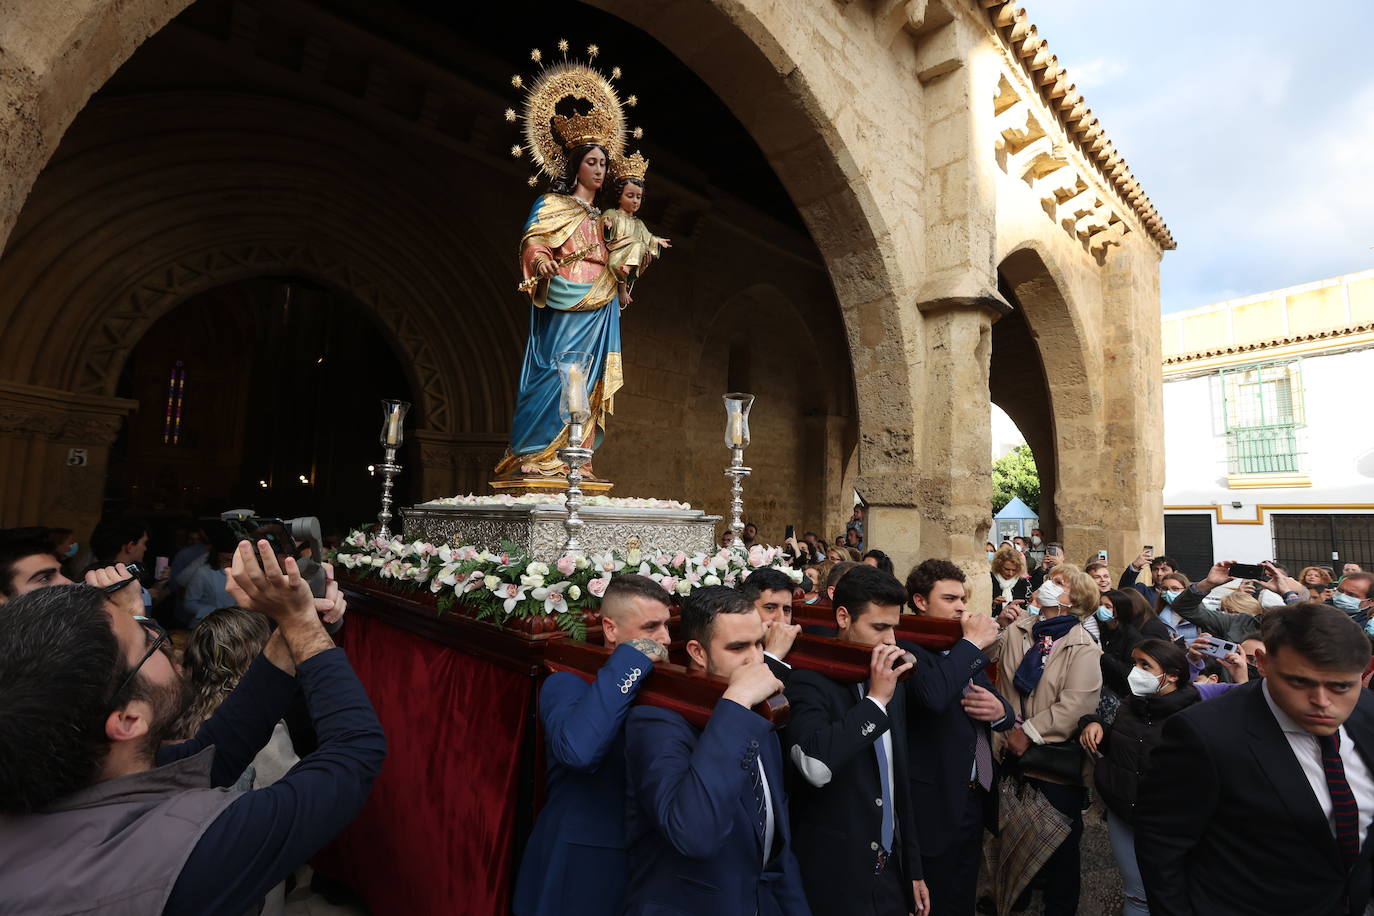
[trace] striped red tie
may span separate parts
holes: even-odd
[[[1324,736],[1317,736],[1326,780],[1331,798],[1336,840],[1342,855],[1347,864],[1353,863],[1358,856],[1360,847],[1358,805],[1345,776],[1343,762],[1339,752],[1339,733]]]

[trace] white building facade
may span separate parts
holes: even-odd
[[[1190,577],[1202,576],[1215,558],[1254,563],[1271,558],[1294,573],[1311,564],[1340,567],[1350,561],[1374,569],[1374,419],[1369,410],[1374,382],[1374,274],[1373,270],[1164,316],[1165,550]]]

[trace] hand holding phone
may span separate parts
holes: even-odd
[[[1259,564],[1233,563],[1228,571],[1233,578],[1263,581],[1269,578],[1267,570]]]
[[[1239,651],[1239,644],[1205,634],[1194,642],[1193,646],[1204,655],[1221,660],[1225,660],[1231,655]]]

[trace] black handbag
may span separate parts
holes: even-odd
[[[1085,750],[1077,740],[1051,743],[1033,744],[1017,760],[1016,766],[1023,776],[1079,786],[1084,785],[1083,772]],[[1025,714],[1025,698],[1021,697],[1022,718],[1028,718]]]
[[[1017,761],[1023,776],[1082,786],[1083,782],[1084,749],[1077,741],[1062,742],[1032,745]]]

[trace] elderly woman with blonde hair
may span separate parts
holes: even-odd
[[[1075,913],[1080,891],[1080,842],[1083,829],[1082,812],[1086,792],[1081,756],[1073,750],[1080,719],[1096,711],[1101,685],[1100,648],[1081,623],[1100,607],[1100,591],[1092,578],[1075,566],[1062,564],[1051,569],[1035,595],[1039,615],[1025,614],[1006,628],[995,650],[999,673],[996,686],[1019,715],[1014,728],[996,734],[1005,761],[1018,758],[1026,778],[1070,823],[1070,833],[1045,863],[1044,913]],[[1028,891],[1017,903],[1028,903]]]
[[[991,579],[993,599],[991,613],[996,618],[1013,602],[1024,602],[1030,598],[1030,582],[1026,575],[1025,561],[1021,552],[1009,544],[1004,544],[994,554],[991,560]]]

